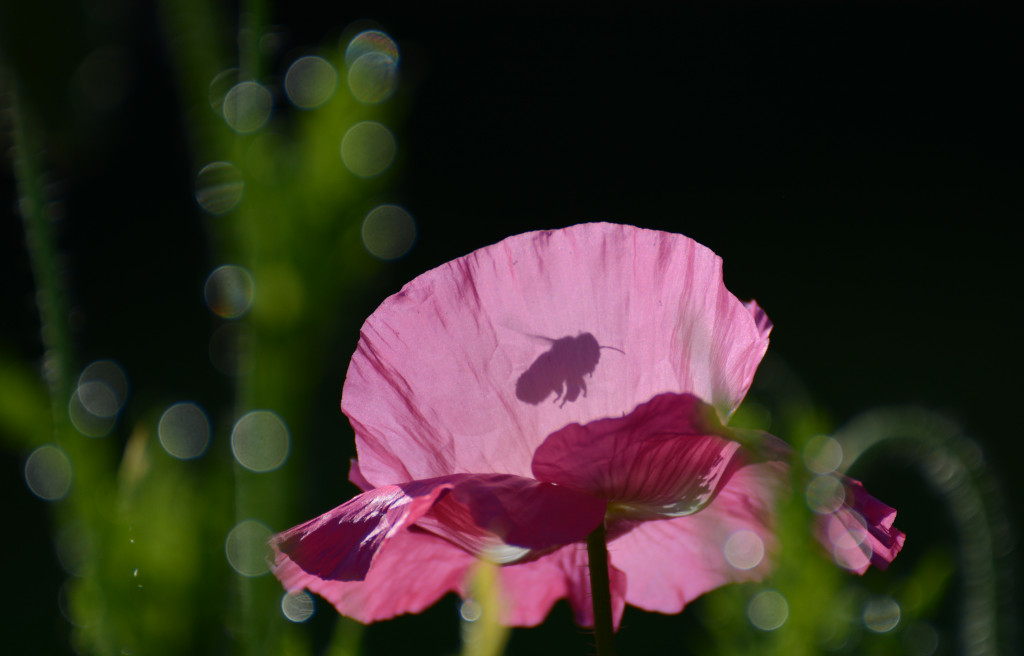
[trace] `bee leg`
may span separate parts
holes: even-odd
[[[560,407],[564,406],[565,401],[564,399],[565,393],[565,389],[560,382],[556,387],[553,387],[552,391],[554,391],[556,395],[555,400],[554,398],[553,403],[557,403],[561,399],[563,399]]]

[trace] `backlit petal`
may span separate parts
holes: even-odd
[[[378,488],[364,493],[320,517],[282,533],[272,540],[272,545],[309,574],[328,580],[352,581],[364,578],[378,554],[395,535],[414,524],[439,536],[470,553],[501,563],[513,562],[584,539],[604,518],[604,501],[570,489],[515,476],[493,474],[479,475],[462,474]]]
[[[893,526],[897,511],[869,495],[860,482],[844,476],[842,478],[845,488],[845,502],[836,510],[819,518],[819,539],[832,554],[838,564],[862,575],[872,564],[884,571],[904,546],[905,534]]]
[[[497,563],[508,563],[523,559],[535,552],[543,552],[582,540],[603,521],[605,504],[602,499],[586,495],[571,489],[516,476],[495,474],[491,475],[468,475],[447,477],[454,482],[451,492],[442,498],[418,521],[417,525],[445,538],[472,553]]]
[[[743,467],[734,473],[715,499],[701,512],[680,518],[639,523],[634,529],[609,544],[609,553],[612,564],[625,573],[629,584],[625,599],[629,604],[648,610],[675,614],[700,595],[728,583],[761,579],[769,572],[771,555],[778,547],[772,529],[772,517],[776,495],[787,479],[786,468],[782,463],[763,463]]]
[[[363,581],[341,581],[324,579],[305,571],[288,558],[286,554],[278,551],[274,572],[289,593],[307,589],[329,601],[340,613],[365,623],[386,619],[405,613],[419,613],[448,593],[462,590],[468,571],[476,561],[474,557],[444,540],[424,532],[405,530],[395,535],[379,553]]]
[[[622,416],[660,393],[691,393],[711,404],[725,418],[743,398],[767,345],[770,323],[756,305],[745,306],[724,287],[720,257],[684,236],[612,224],[584,224],[561,230],[521,234],[446,264],[415,279],[383,303],[365,323],[346,378],[342,407],[355,427],[361,472],[370,484],[381,485],[458,473],[491,472],[529,476],[534,449],[549,435],[566,425]]]
[[[594,625],[587,550],[583,543],[568,546],[534,561],[500,568],[500,583],[507,602],[504,623],[511,626],[535,626],[543,621],[556,601],[566,598],[572,607],[575,619],[579,625],[589,627]],[[618,628],[626,600],[627,579],[622,571],[610,565],[609,572],[614,626]]]
[[[654,519],[687,515],[697,512],[709,503],[738,464],[739,443],[721,436],[728,432],[721,426],[713,409],[692,395],[661,394],[625,416],[598,420],[585,425],[572,424],[554,433],[536,450],[532,470],[538,480],[552,482],[606,498],[609,502],[609,516],[633,519]]]
[[[440,496],[454,486],[450,481],[438,479],[434,481],[412,483],[401,486],[386,486],[363,493],[323,515],[275,536],[271,541],[271,545],[308,573],[319,578],[342,581],[363,580],[374,560],[386,543],[425,514]]]
[[[859,481],[837,473],[817,477],[808,488],[816,487],[812,505],[819,514],[816,531],[819,541],[829,550],[837,564],[862,575],[872,563],[884,571],[903,547],[905,534],[893,526],[897,511],[870,495]],[[743,444],[745,454],[750,461],[766,461],[789,462],[793,453],[792,447],[778,438],[762,431],[729,428],[729,434]]]

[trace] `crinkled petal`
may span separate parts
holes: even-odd
[[[563,598],[569,600],[576,622],[581,626],[590,627],[594,625],[587,550],[584,544],[573,544],[533,561],[504,567],[500,571],[500,582],[506,605],[503,622],[510,626],[535,626],[544,621],[554,603]],[[626,576],[618,569],[609,564],[609,574],[614,626],[618,628],[625,605],[627,586]]]
[[[414,529],[399,531],[379,553],[363,581],[342,581],[325,579],[305,571],[282,552],[277,552],[274,572],[288,592],[294,593],[304,589],[319,595],[331,603],[339,613],[365,623],[388,619],[401,614],[421,612],[436,602],[446,593],[461,591],[468,571],[477,560],[470,554],[438,537]]]
[[[879,501],[868,493],[859,481],[843,476],[845,495],[844,502],[834,511],[819,517],[818,538],[831,553],[838,565],[862,575],[872,564],[884,571],[901,550],[905,541],[905,534],[894,526],[896,510]]]
[[[341,407],[355,427],[360,468],[368,483],[380,485],[459,473],[492,472],[529,476],[534,449],[549,435],[566,425],[622,416],[660,393],[691,393],[713,405],[722,417],[728,416],[744,396],[767,345],[770,323],[757,306],[745,306],[723,286],[721,258],[685,236],[604,223],[517,235],[421,275],[383,303],[365,323],[346,378]]]
[[[374,560],[384,545],[403,529],[410,526],[430,509],[441,495],[453,487],[453,482],[441,478],[430,481],[409,483],[401,486],[386,486],[365,492],[327,513],[275,536],[270,542],[276,551],[283,552],[296,564],[308,573],[322,579],[349,581],[364,579]]]
[[[625,416],[598,420],[585,425],[572,424],[550,435],[536,451],[532,468],[536,479],[580,490],[609,500],[609,516],[633,519],[655,519],[693,514],[707,506],[738,464],[739,443],[721,436],[728,433],[720,424],[713,408],[689,394],[661,394]]]
[[[340,581],[322,578],[304,571],[283,552],[277,551],[274,572],[288,592],[293,593],[306,589],[326,599],[342,614],[365,623],[386,619],[405,613],[420,613],[450,591],[466,597],[471,568],[479,561],[464,550],[437,536],[416,527],[398,532],[380,551],[363,581]],[[577,622],[582,626],[593,626],[587,554],[585,545],[574,543],[532,561],[501,567],[498,571],[503,604],[502,623],[508,626],[536,626],[544,621],[556,601],[566,599],[570,602]],[[609,566],[614,624],[618,627],[625,605],[626,577],[619,569]]]
[[[515,561],[583,539],[604,519],[604,501],[570,489],[511,475],[472,475],[463,474],[378,488],[364,493],[324,515],[276,536],[271,544],[308,573],[324,579],[347,581],[363,579],[387,541],[403,529],[414,524],[432,532],[471,553],[502,563]]]
[[[508,563],[582,540],[604,520],[605,501],[571,489],[516,476],[494,474],[447,477],[455,481],[451,493],[438,500],[431,510],[418,520],[417,525],[443,537],[472,553],[498,563]]]
[[[677,613],[698,596],[728,583],[761,579],[769,572],[771,556],[778,546],[773,531],[774,499],[787,482],[786,465],[776,462],[744,466],[736,471],[713,501],[699,513],[674,519],[638,523],[634,528],[609,544],[609,553],[612,564],[626,574],[629,584],[625,600],[630,604],[647,610],[665,613]]]

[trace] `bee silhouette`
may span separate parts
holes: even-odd
[[[560,408],[570,401],[575,402],[581,394],[585,397],[588,391],[583,376],[593,374],[600,359],[600,349],[604,348],[624,352],[613,347],[600,346],[595,337],[589,333],[581,333],[576,336],[568,336],[555,340],[546,339],[552,343],[551,348],[539,356],[516,381],[516,396],[519,400],[532,405],[537,405],[546,399],[551,393],[555,394],[555,402],[561,401]]]

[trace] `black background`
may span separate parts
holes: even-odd
[[[681,3],[663,7],[632,3],[630,13],[590,8],[552,13],[540,3],[518,3],[505,13],[478,13],[471,3],[438,3],[412,14],[384,4],[298,2],[270,7],[283,42],[275,66],[283,72],[292,53],[336,39],[353,19],[373,18],[399,42],[409,115],[400,135],[404,174],[396,195],[418,220],[417,247],[359,301],[367,313],[389,293],[427,269],[516,232],[607,219],[688,234],[724,257],[726,282],[740,298],[756,298],[775,323],[771,350],[788,363],[836,425],[868,407],[914,403],[946,413],[981,443],[1017,518],[1021,507],[1012,486],[1021,457],[1020,239],[1014,230],[1022,219],[1021,26],[1018,15],[985,3]],[[74,2],[55,10],[5,5],[0,18],[3,54],[46,133],[48,174],[61,217],[58,228],[82,359],[118,358],[155,397],[199,386],[192,396],[226,396],[227,382],[188,379],[190,359],[205,351],[209,323],[195,297],[213,261],[190,193],[194,169],[156,7],[113,3],[103,21]],[[0,344],[35,362],[41,354],[31,277],[9,164],[4,164],[0,268],[4,307]],[[42,503],[29,495],[21,480],[22,454],[5,454],[3,480],[26,544],[18,552],[43,581],[18,590],[34,618],[53,612],[52,592],[59,583]],[[99,42],[117,42],[133,53],[125,100],[105,115],[85,117],[74,108],[73,79],[80,60]],[[333,409],[361,315],[339,339],[336,376],[324,384],[324,402]],[[900,506],[901,483],[890,481],[877,493],[908,518],[931,509]],[[67,634],[56,630],[43,638],[61,647]],[[152,363],[169,361],[182,365],[158,372]]]

